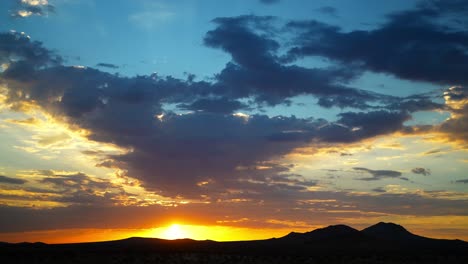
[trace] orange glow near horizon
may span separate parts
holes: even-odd
[[[256,229],[240,227],[220,226],[210,226],[190,225],[174,223],[166,226],[149,229],[69,229],[22,232],[0,233],[0,242],[18,243],[23,242],[42,242],[50,244],[91,242],[117,240],[132,237],[142,237],[168,239],[181,239],[186,238],[198,240],[233,241],[250,240],[265,239],[284,236],[292,230],[284,228],[278,229],[269,228],[265,229]],[[306,230],[293,230],[295,231],[308,231]]]
[[[167,239],[180,239],[187,238],[197,240],[238,241],[277,238],[287,235],[290,231],[301,232],[307,232],[324,226],[317,226],[304,229],[297,229],[289,227],[277,228],[255,228],[224,226],[206,226],[173,223],[165,226],[149,229],[68,229],[39,231],[0,233],[0,241],[13,243],[26,242],[42,242],[50,244],[90,242],[117,240],[132,237],[143,237]],[[463,240],[468,241],[468,234],[464,233],[445,234],[431,229],[430,226],[423,225],[428,228],[410,228],[409,231],[419,235],[436,238],[454,239],[455,237]],[[420,226],[408,224],[404,227],[415,226]]]
[[[165,239],[182,239],[187,238],[197,240],[233,241],[247,240],[266,239],[274,237],[280,237],[285,235],[292,230],[282,228],[280,229],[256,229],[240,227],[220,226],[211,226],[193,225],[173,223],[167,226],[150,229],[145,235],[145,237],[149,237]]]

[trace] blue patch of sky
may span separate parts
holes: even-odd
[[[302,1],[298,0],[284,1],[270,5],[261,4],[260,1],[244,0],[219,2],[214,0],[199,1],[189,0],[162,1],[144,0],[131,1],[127,0],[101,1],[92,0],[78,1],[49,1],[55,5],[57,12],[45,18],[35,16],[27,19],[14,19],[9,16],[10,11],[14,9],[14,0],[1,5],[0,30],[4,31],[12,29],[26,32],[35,40],[42,41],[46,47],[55,50],[66,58],[69,65],[81,65],[93,67],[102,62],[115,64],[121,68],[117,70],[103,69],[112,72],[118,72],[124,75],[149,74],[156,72],[162,75],[170,75],[181,78],[185,72],[195,73],[200,78],[210,77],[221,70],[230,59],[229,55],[221,51],[205,47],[202,40],[205,33],[215,26],[210,22],[213,18],[235,16],[249,14],[278,16],[284,21],[293,20],[316,19],[341,26],[349,30],[363,25],[362,23],[378,23],[383,13],[394,10],[402,10],[414,4],[410,1],[394,1],[390,4],[386,2],[362,1],[366,4],[357,5],[346,1]],[[338,11],[340,16],[336,17],[316,11],[323,6],[334,6]]]

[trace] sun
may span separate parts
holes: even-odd
[[[169,239],[171,240],[176,239],[187,238],[188,236],[187,232],[178,224],[172,224],[164,230],[161,234],[161,238],[165,239]]]

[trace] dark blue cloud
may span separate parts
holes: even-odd
[[[0,62],[5,63],[12,61],[12,60],[19,61],[26,63],[33,68],[42,67],[56,64],[62,62],[62,59],[49,50],[43,47],[41,42],[31,41],[28,36],[23,33],[15,32],[8,33],[0,33]]]
[[[281,43],[276,41],[273,26],[275,19],[271,17],[241,16],[232,18],[218,18],[213,21],[217,24],[217,28],[207,33],[204,40],[207,46],[222,49],[231,55],[232,59],[220,73],[216,75],[218,87],[216,91],[232,97],[255,97],[256,101],[273,105],[284,103],[286,99],[297,95],[308,94],[322,98],[322,104],[327,107],[334,105],[353,107],[366,107],[365,101],[378,101],[387,99],[389,97],[358,89],[348,87],[345,85],[362,73],[357,68],[336,66],[328,68],[308,68],[292,65],[282,64],[282,58],[276,55]],[[342,100],[338,102],[337,97],[348,97],[348,100]],[[332,96],[336,100],[323,98]]]
[[[419,111],[424,111],[445,110],[449,110],[447,106],[445,104],[437,103],[428,98],[414,99],[407,99],[409,98],[403,99],[398,102],[394,102],[386,106],[387,109],[399,110],[404,111],[411,113]]]
[[[357,31],[344,32],[339,28],[316,21],[292,22],[287,26],[291,29],[299,32],[295,46],[289,50],[289,59],[292,60],[306,56],[322,56],[326,58],[350,65],[359,66],[369,71],[388,73],[404,79],[454,85],[460,84],[464,85],[468,84],[468,75],[466,71],[468,67],[468,33],[461,28],[445,22],[448,14],[450,19],[459,18],[466,21],[467,7],[467,1],[430,1],[422,3],[417,9],[391,14],[386,23],[375,29],[367,31],[361,30]]]
[[[412,117],[407,113],[403,112],[398,112],[379,110],[381,111],[361,112],[346,112],[339,114],[340,118],[334,123],[327,123],[319,128],[319,136],[322,140],[330,142],[355,142],[364,139],[400,131],[404,129],[403,123]]]

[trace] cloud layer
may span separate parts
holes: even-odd
[[[132,177],[141,180],[146,188],[174,197],[179,196],[206,195],[207,186],[199,186],[200,181],[213,183],[213,189],[226,190],[249,178],[258,178],[265,183],[271,173],[283,177],[290,170],[275,161],[297,148],[306,145],[315,140],[334,143],[357,141],[402,130],[404,122],[410,118],[408,112],[383,110],[363,112],[343,112],[335,124],[322,119],[287,117],[270,117],[263,115],[242,116],[231,113],[247,106],[237,99],[253,97],[259,103],[276,104],[284,102],[293,96],[304,93],[319,96],[337,96],[348,95],[353,98],[367,98],[373,101],[382,96],[333,84],[339,80],[347,80],[354,75],[342,69],[311,69],[282,65],[271,52],[278,44],[253,32],[250,24],[268,23],[270,18],[240,17],[217,19],[218,28],[207,33],[205,40],[207,45],[224,49],[233,56],[233,60],[216,78],[214,83],[155,76],[120,77],[89,68],[65,67],[60,64],[61,59],[42,47],[41,43],[32,42],[21,34],[11,33],[2,35],[4,58],[10,65],[2,74],[2,81],[8,88],[8,104],[19,109],[26,103],[36,104],[71,126],[90,131],[88,138],[95,141],[116,144],[131,151],[124,155],[108,157],[99,165],[123,169]],[[163,110],[164,103],[177,103],[180,108],[195,111],[189,114],[179,114]],[[239,167],[254,168],[268,162],[270,169],[258,173],[253,169],[239,171]],[[273,81],[268,78],[272,74],[279,79]],[[252,53],[251,47],[256,47],[256,51]],[[20,58],[14,62],[11,57]]]
[[[314,176],[297,173],[295,164],[283,158],[299,149],[356,144],[375,137],[393,134],[439,133],[452,142],[467,143],[468,117],[467,69],[468,65],[468,34],[456,25],[443,24],[447,14],[465,14],[468,6],[462,1],[431,1],[412,10],[391,14],[384,23],[371,30],[344,32],[341,28],[314,20],[285,22],[277,18],[251,15],[213,19],[213,29],[204,34],[203,43],[208,47],[221,50],[230,55],[230,60],[221,71],[208,80],[199,80],[191,74],[185,79],[154,74],[130,77],[107,73],[90,67],[66,66],[61,57],[24,34],[13,32],[0,34],[0,85],[5,88],[5,104],[12,110],[22,112],[35,106],[73,130],[84,130],[89,141],[113,144],[127,151],[122,154],[98,155],[95,166],[118,170],[125,177],[136,179],[146,190],[164,197],[197,201],[195,205],[184,207],[187,213],[209,212],[214,204],[221,203],[226,206],[211,214],[214,221],[228,215],[243,218],[239,208],[264,211],[266,220],[277,217],[275,207],[301,220],[309,210],[324,218],[347,216],[366,216],[368,211],[383,214],[467,214],[466,197],[459,193],[400,192],[395,186],[375,187],[373,193],[365,194],[348,191],[319,190],[324,186]],[[115,183],[78,172],[65,174],[43,171],[37,174],[44,178],[34,183],[49,188],[31,190],[32,196],[9,196],[4,199],[41,200],[65,204],[68,208],[57,208],[42,212],[1,206],[2,215],[8,215],[11,219],[0,219],[2,229],[22,230],[11,218],[21,216],[24,225],[39,229],[47,227],[46,215],[52,214],[51,227],[67,216],[71,218],[63,228],[77,225],[77,214],[90,213],[89,224],[107,216],[138,212],[153,218],[167,210],[156,205],[153,212],[132,206],[118,213],[111,208],[132,196]],[[390,74],[400,79],[450,86],[440,94],[425,93],[402,97],[370,91],[354,85],[354,81],[367,72]],[[307,96],[316,99],[314,107],[340,111],[332,121],[320,117],[270,116],[261,112],[268,107],[293,105],[297,96]],[[366,175],[361,180],[373,183],[391,179],[408,180],[399,170],[354,167],[352,172]],[[408,125],[415,113],[422,111],[446,111],[452,116],[439,124]],[[0,175],[0,183],[13,191],[26,190],[28,181]],[[50,6],[47,1],[21,1],[22,5],[33,15]],[[307,67],[297,63],[300,59],[318,56],[330,62],[324,67]],[[427,176],[432,172],[426,168],[410,166],[411,173]],[[101,62],[96,67],[117,70],[117,65]],[[48,146],[58,138],[48,137],[37,143]],[[27,222],[32,215],[41,219],[36,224]],[[334,15],[336,10],[322,7],[322,12]],[[92,156],[97,152],[91,149],[84,153]],[[34,118],[22,122],[34,124]],[[268,4],[278,1],[261,1]]]

